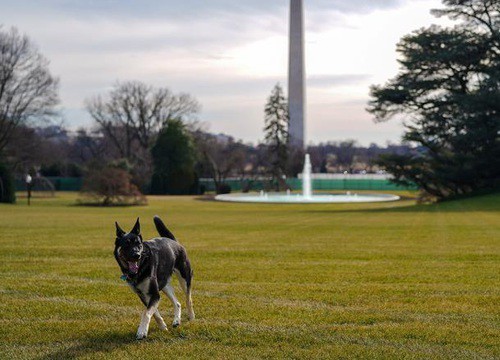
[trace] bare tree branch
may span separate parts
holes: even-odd
[[[87,110],[103,133],[110,138],[122,157],[132,160],[134,146],[138,146],[147,151],[153,143],[158,131],[171,119],[189,119],[194,117],[200,108],[199,103],[188,94],[175,95],[166,88],[154,88],[143,83],[135,81],[131,82],[118,83],[110,93],[108,99],[104,100],[99,96],[86,101]]]
[[[0,31],[0,152],[5,148],[14,129],[18,126],[34,119],[39,119],[54,114],[53,108],[58,102],[58,80],[51,75],[48,68],[49,62],[40,54],[35,46],[30,41],[27,36],[20,35],[17,29],[13,28],[8,31]]]

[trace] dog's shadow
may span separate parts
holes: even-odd
[[[139,341],[135,339],[135,332],[124,332],[111,332],[98,335],[89,336],[81,339],[78,344],[58,350],[49,354],[47,354],[37,358],[39,360],[70,359],[78,359],[84,357],[92,356],[94,354],[102,354],[109,353],[118,348],[123,348],[128,345],[133,344],[137,344]],[[139,342],[145,342],[152,341],[148,339],[142,340]]]

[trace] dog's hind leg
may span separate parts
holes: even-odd
[[[156,322],[161,330],[168,330],[167,327],[167,326],[164,321],[160,314],[159,310],[157,309],[155,313],[153,315],[155,319]]]
[[[191,295],[191,291],[190,280],[188,284],[188,282],[178,270],[176,268],[175,273],[178,279],[180,285],[186,297],[186,301],[188,316],[188,318],[190,321],[195,319],[195,314],[193,308],[192,300]],[[191,272],[186,272],[189,273]]]
[[[169,278],[167,285],[161,290],[165,293],[172,303],[174,307],[174,319],[172,325],[174,327],[176,327],[180,325],[181,321],[181,305],[180,303],[175,296],[174,288],[171,284],[171,278]]]

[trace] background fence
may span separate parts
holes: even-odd
[[[82,188],[83,182],[83,178],[75,177],[44,177],[44,180],[48,180],[53,186],[53,190],[60,191],[78,191]],[[20,179],[16,179],[15,184],[16,182],[16,191],[22,191],[26,190],[26,185],[24,181]],[[37,189],[37,188],[33,190],[43,191],[49,189]],[[35,186],[36,184],[36,177],[35,179]]]
[[[390,175],[370,174],[312,174],[312,184],[313,190],[317,191],[346,190],[385,190],[389,191],[406,190],[417,190],[417,186],[411,186],[407,187],[396,185],[390,181]],[[272,183],[268,180],[264,179],[254,180],[228,179],[224,182],[228,184],[233,192],[238,192],[244,189],[258,191],[272,189]],[[293,190],[302,190],[302,179],[300,178],[290,178],[286,179],[287,185]],[[215,191],[213,179],[202,178],[199,183],[205,186],[206,191]]]
[[[390,182],[390,176],[386,175],[370,174],[363,175],[359,174],[313,174],[312,184],[315,191],[346,190],[385,190],[389,191],[404,190],[417,190],[416,186],[405,187],[396,185]],[[224,182],[231,187],[231,191],[238,192],[245,190],[256,191],[272,189],[272,185],[269,179],[245,180],[230,178]],[[47,177],[46,179],[53,185],[53,189],[57,191],[77,191],[81,190],[83,183],[83,178]],[[290,178],[285,181],[292,190],[298,190],[302,189],[302,178]],[[200,178],[200,185],[204,186],[206,191],[214,191],[215,189],[213,180],[209,178]],[[24,182],[18,179],[16,182],[16,191],[22,191],[27,190]]]

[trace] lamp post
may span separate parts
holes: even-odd
[[[33,182],[33,180],[30,174],[27,174],[25,180],[27,192],[28,206],[30,206],[31,193]]]

